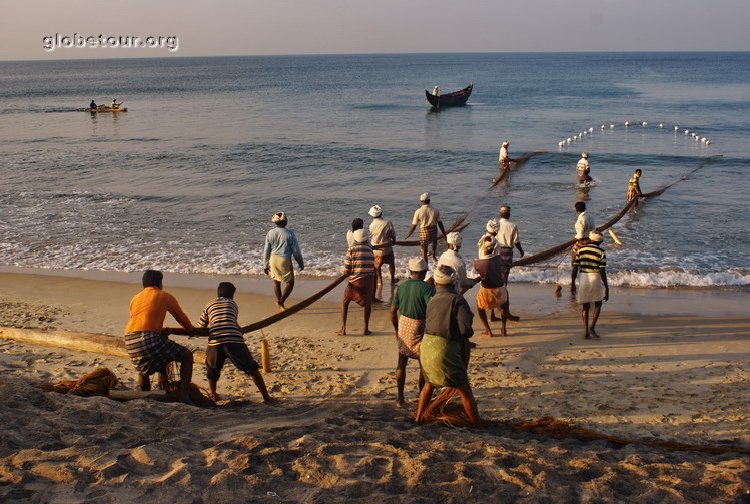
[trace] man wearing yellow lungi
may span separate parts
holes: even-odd
[[[462,400],[463,412],[469,425],[479,426],[479,416],[476,402],[469,382],[467,370],[470,352],[469,339],[473,334],[472,324],[473,315],[465,299],[456,290],[456,271],[447,266],[439,266],[434,273],[436,292],[427,305],[425,328],[425,332],[420,349],[420,362],[426,383],[421,391],[415,421],[420,424],[429,419],[440,398],[431,404],[432,395],[435,387],[447,387],[448,394],[457,393]]]
[[[589,235],[589,243],[579,248],[574,261],[571,279],[571,292],[577,296],[577,302],[582,305],[582,319],[584,327],[584,337],[588,339],[592,337],[598,340],[599,336],[595,328],[603,301],[609,301],[609,290],[606,272],[606,253],[600,246],[603,240],[602,235],[596,231],[591,231]],[[575,281],[580,271],[580,283],[577,290]],[[589,313],[593,304],[593,311],[589,325]]]
[[[294,272],[292,262],[292,256],[297,261],[300,271],[304,270],[304,265],[301,251],[296,236],[292,230],[286,228],[288,221],[284,212],[278,212],[272,216],[272,222],[277,226],[268,232],[265,240],[263,256],[264,272],[272,278],[274,285],[274,291],[279,311],[285,310],[285,302],[294,288]],[[281,283],[285,282],[286,286],[282,294]]]
[[[398,390],[397,407],[403,407],[405,403],[404,394],[404,389],[406,377],[406,366],[409,359],[419,359],[421,342],[424,332],[427,305],[435,292],[435,288],[424,281],[428,266],[426,261],[418,257],[414,257],[409,260],[410,278],[399,285],[394,295],[390,312],[390,318],[396,333],[398,349],[398,360],[396,372],[397,392]],[[420,372],[419,385],[420,391],[424,384],[424,379]]]

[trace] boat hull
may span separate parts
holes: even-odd
[[[439,108],[451,106],[461,106],[465,105],[471,94],[473,89],[473,83],[465,88],[458,91],[453,92],[436,96],[426,90],[425,91],[426,101],[434,108]]]
[[[95,108],[86,108],[82,110],[85,112],[97,113],[100,112],[127,112],[128,108],[122,108],[102,107],[99,107]]]

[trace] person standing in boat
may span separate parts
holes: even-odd
[[[577,173],[577,180],[578,184],[590,184],[593,180],[590,174],[590,165],[588,159],[589,156],[587,152],[582,152],[581,157],[577,163],[576,167]]]
[[[434,86],[432,91],[432,95],[435,96],[439,96],[440,94],[440,89],[438,86]]]

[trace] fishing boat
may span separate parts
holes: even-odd
[[[95,108],[86,108],[82,110],[85,112],[89,112],[93,113],[102,112],[125,112],[129,109],[125,108],[115,108],[108,106],[98,106]]]
[[[434,95],[429,91],[425,90],[426,100],[431,104],[433,108],[438,108],[448,106],[461,106],[465,105],[471,94],[473,89],[473,81],[467,87],[460,90],[444,94]]]

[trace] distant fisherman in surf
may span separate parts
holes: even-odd
[[[432,244],[432,255],[433,259],[437,260],[436,253],[438,233],[438,226],[443,235],[447,235],[440,217],[440,214],[438,210],[430,206],[430,194],[427,191],[420,196],[421,206],[414,214],[412,223],[404,239],[409,238],[418,225],[420,227],[419,234],[419,240],[422,251],[422,257],[427,261],[428,253],[428,246]]]
[[[501,170],[501,176],[503,171],[510,170],[510,162],[516,162],[517,160],[509,157],[508,148],[510,144],[509,140],[504,140],[501,147],[498,160]]]
[[[642,193],[639,182],[642,173],[642,169],[636,169],[633,175],[629,180],[628,189],[626,195],[626,199],[628,202],[635,198],[637,203],[637,198],[641,197]]]
[[[303,258],[295,233],[291,230],[286,228],[288,221],[284,212],[278,212],[272,216],[272,221],[276,226],[267,233],[264,245],[263,260],[265,274],[270,276],[273,281],[275,294],[279,311],[286,310],[284,303],[294,289],[294,272],[292,262],[292,256],[296,261],[301,272],[304,268]],[[281,286],[282,282],[287,284],[282,294]]]
[[[585,151],[581,153],[581,157],[577,163],[576,167],[577,175],[577,180],[578,184],[590,184],[593,180],[590,174],[590,165],[588,160],[589,156],[587,152]]]
[[[96,109],[97,107],[97,105],[93,99],[92,99],[89,105],[89,108],[92,109]]]
[[[582,320],[584,327],[584,339],[594,338],[598,340],[599,336],[595,328],[601,310],[602,301],[609,301],[609,289],[606,272],[606,253],[600,246],[603,240],[602,235],[597,231],[592,231],[589,235],[589,243],[579,249],[574,261],[571,278],[571,293],[577,296],[577,301],[582,307]],[[580,270],[580,286],[576,289],[576,280]]]

